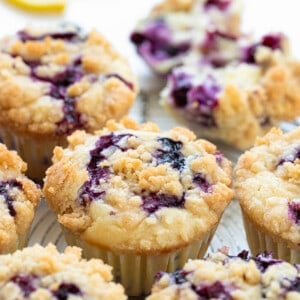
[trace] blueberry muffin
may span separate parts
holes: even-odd
[[[175,66],[180,64],[185,60],[187,56],[194,56],[195,54],[199,57],[208,55],[206,45],[212,39],[211,35],[217,32],[219,43],[226,43],[227,39],[232,40],[239,32],[240,23],[241,3],[239,0],[165,0],[155,7],[147,18],[139,22],[135,30],[131,35],[131,40],[136,47],[139,54],[156,72],[164,74],[169,72]]]
[[[243,251],[236,256],[230,256],[222,252],[218,252],[210,255],[204,260],[189,260],[183,268],[172,273],[159,272],[156,276],[156,282],[152,289],[152,294],[145,299],[150,300],[187,300],[206,299],[235,300],[239,299],[252,300],[269,299],[267,300],[290,299],[300,299],[300,294],[299,290],[300,280],[299,268],[281,260],[273,259],[270,254],[263,253],[251,258],[247,251]]]
[[[0,136],[9,147],[17,149],[22,158],[29,164],[28,175],[32,178],[42,180],[45,170],[49,164],[54,146],[66,144],[66,136],[70,134],[77,129],[84,129],[90,131],[102,128],[106,121],[111,118],[119,118],[125,115],[132,104],[137,91],[136,79],[132,74],[125,59],[118,54],[104,37],[95,31],[85,34],[79,28],[69,25],[48,29],[28,27],[14,35],[3,38],[0,43]]]
[[[11,300],[16,299],[20,300],[25,299],[39,299],[78,300],[82,299],[95,300],[101,299],[106,300],[123,300],[127,299],[122,286],[113,282],[112,281],[111,267],[105,264],[100,260],[93,259],[88,261],[81,258],[81,250],[76,247],[67,247],[63,253],[59,253],[56,249],[54,245],[49,244],[46,248],[38,245],[14,252],[14,254],[0,255],[0,299],[4,299]]]
[[[53,165],[47,170],[44,187],[45,198],[57,215],[69,244],[81,246],[85,257],[98,257],[113,266],[115,275],[125,287],[127,293],[131,296],[149,293],[155,273],[160,270],[172,271],[182,266],[188,258],[203,257],[224,210],[231,200],[233,193],[230,187],[231,181],[231,163],[218,151],[214,145],[204,140],[196,140],[193,133],[183,128],[175,128],[166,132],[160,132],[155,124],[149,123],[139,125],[129,119],[124,119],[122,123],[108,122],[107,127],[93,135],[78,131],[69,138],[69,146],[65,150],[57,146],[54,151]]]
[[[235,188],[236,196],[240,203],[243,214],[245,228],[249,245],[252,252],[255,255],[261,251],[271,251],[276,258],[284,259],[292,263],[300,263],[300,232],[299,227],[300,221],[300,202],[299,198],[300,190],[299,180],[300,168],[300,128],[298,128],[290,133],[284,134],[278,129],[273,129],[266,135],[256,141],[256,145],[239,158],[235,171]]]
[[[171,114],[175,119],[194,130],[196,134],[215,140],[220,140],[237,148],[242,149],[251,147],[254,143],[256,136],[261,136],[282,120],[292,120],[300,114],[300,63],[289,56],[286,38],[281,34],[270,34],[261,38],[259,42],[246,45],[241,41],[235,45],[235,60],[225,66],[216,68],[214,61],[223,61],[219,56],[211,56],[211,62],[185,65],[174,69],[169,76],[167,85],[161,94],[161,103]]]
[[[40,200],[41,195],[41,191],[38,186],[24,175],[27,166],[17,154],[15,151],[8,151],[5,145],[0,143],[0,208],[1,212],[0,221],[0,254],[12,252],[25,246],[27,242],[31,224],[34,217],[35,208]]]

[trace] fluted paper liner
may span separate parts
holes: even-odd
[[[123,254],[117,254],[110,251],[88,243],[81,239],[65,228],[62,228],[67,242],[70,245],[80,246],[83,250],[83,256],[87,258],[99,258],[113,267],[113,272],[115,279],[121,283],[129,296],[136,296],[145,295],[149,293],[154,282],[154,278],[158,271],[173,272],[182,267],[188,259],[203,258],[217,227],[214,227],[211,231],[204,236],[201,240],[195,241],[186,247],[167,254],[159,255],[145,255]]]

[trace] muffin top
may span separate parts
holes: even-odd
[[[206,50],[203,45],[212,40],[211,35],[216,32],[221,36],[231,39],[235,37],[239,32],[240,28],[241,1],[237,0],[212,0],[166,0],[155,7],[147,18],[139,22],[131,36],[131,40],[136,46],[138,52],[153,69],[160,73],[167,73],[175,66],[181,63],[186,57],[195,53],[199,56],[206,55]]]
[[[47,170],[44,188],[45,197],[58,216],[60,223],[85,240],[111,250],[129,253],[161,253],[183,247],[195,240],[200,239],[216,226],[225,208],[232,197],[231,182],[231,163],[218,151],[214,145],[204,140],[196,140],[193,133],[183,128],[175,128],[166,132],[160,132],[155,124],[149,123],[138,125],[130,119],[124,119],[120,124],[113,121],[107,122],[107,127],[93,135],[87,134],[81,131],[75,132],[69,139],[69,145],[67,149],[55,147],[53,160],[54,165]]]
[[[219,138],[242,149],[253,146],[256,136],[265,134],[275,124],[283,120],[292,120],[300,114],[300,62],[291,57],[288,50],[288,42],[285,36],[279,33],[273,33],[264,36],[257,42],[244,43],[245,40],[238,39],[236,44],[232,41],[232,54],[225,52],[229,57],[235,58],[226,62],[217,52],[204,62],[196,64],[189,64],[174,68],[168,78],[167,85],[161,93],[161,103],[172,111],[184,121],[192,121],[189,125],[196,130],[202,128],[219,133]],[[215,62],[219,64],[226,63],[223,67],[215,67]],[[239,130],[233,131],[240,122]]]
[[[220,110],[223,114],[230,110],[235,111],[239,105],[239,111],[243,111],[242,106],[247,106],[249,112],[255,115],[259,122],[265,122],[272,123],[273,119],[292,119],[300,113],[300,105],[298,100],[300,80],[300,63],[288,56],[288,44],[286,38],[281,34],[270,34],[263,37],[257,42],[245,44],[241,41],[234,45],[233,54],[228,56],[236,57],[221,68],[211,68],[212,64],[207,61],[196,65],[189,64],[175,68],[169,76],[167,85],[162,94],[162,100],[168,102],[176,108],[188,111],[190,115],[194,116],[196,122],[205,127],[222,126],[222,118],[217,125],[218,117],[216,111]],[[230,101],[234,94],[241,94],[239,104],[237,100],[227,103],[228,94],[231,94]],[[221,63],[222,59],[217,56],[213,56],[215,60]]]
[[[1,211],[0,224],[0,253],[6,253],[16,248],[19,242],[19,235],[26,235],[34,216],[34,210],[40,199],[41,195],[41,191],[35,183],[27,178],[24,174],[27,168],[27,166],[15,151],[9,151],[6,146],[0,143],[0,207]]]
[[[46,300],[55,299],[61,300],[74,299],[88,299],[92,300],[101,299],[109,299],[122,300],[127,298],[124,294],[124,290],[122,285],[112,282],[111,266],[105,265],[100,259],[93,259],[88,261],[81,258],[81,252],[80,248],[74,247],[67,247],[63,253],[59,253],[56,249],[54,245],[50,244],[46,247],[37,245],[19,250],[13,254],[3,255],[0,256],[0,299],[42,299]]]
[[[224,300],[239,299],[257,300],[264,299],[274,300],[283,299],[300,299],[299,287],[300,279],[299,268],[281,260],[273,259],[270,254],[263,253],[255,257],[249,257],[247,250],[242,252],[236,256],[229,256],[221,252],[209,255],[205,260],[189,260],[182,269],[170,274],[161,272],[156,275],[157,280],[152,289],[152,293],[146,300],[164,299],[169,300],[182,299],[187,300],[210,299],[220,299]]]
[[[263,231],[275,235],[278,240],[284,240],[290,247],[299,249],[300,241],[300,232],[299,228],[300,222],[300,201],[299,197],[300,191],[299,179],[300,169],[300,128],[298,128],[290,133],[284,134],[278,129],[273,129],[266,135],[262,138],[258,138],[255,146],[240,157],[235,170],[235,187],[236,195],[241,205],[242,209],[250,220]]]
[[[84,129],[90,131],[101,128],[109,118],[119,118],[126,114],[132,103],[137,91],[136,79],[132,74],[125,59],[118,54],[104,37],[94,30],[87,34],[73,25],[66,24],[53,28],[39,28],[29,27],[11,36],[3,38],[0,42],[0,123],[15,130],[35,135],[68,135],[76,129]]]

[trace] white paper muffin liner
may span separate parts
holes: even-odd
[[[10,150],[16,150],[18,153],[27,164],[28,169],[26,173],[27,176],[32,179],[41,182],[45,175],[45,171],[50,165],[54,147],[58,145],[63,146],[66,144],[66,139],[62,137],[54,138],[48,137],[44,139],[21,134],[21,133],[12,132],[10,129],[0,128],[0,136],[2,140]]]
[[[99,258],[113,267],[113,273],[116,281],[119,281],[124,287],[128,296],[138,296],[145,295],[149,293],[154,282],[154,278],[158,271],[173,272],[182,267],[188,259],[203,258],[214,234],[216,229],[216,226],[200,240],[192,242],[189,246],[175,251],[174,252],[161,255],[145,255],[123,254],[118,254],[106,249],[102,249],[98,246],[86,242],[71,232],[67,229],[62,227],[66,240],[69,245],[73,245],[81,247],[83,251],[83,256],[89,259],[92,258]]]
[[[7,248],[8,247],[3,248],[0,248],[0,254],[6,254],[15,252],[17,250],[22,249],[27,246],[27,245],[29,238],[30,231],[31,227],[29,227],[27,231],[23,234],[19,234],[18,237],[18,238],[15,244]]]
[[[251,251],[254,256],[264,251],[271,252],[274,258],[278,258],[289,262],[293,264],[300,263],[300,252],[299,250],[288,247],[287,243],[272,235],[264,232],[259,228],[252,223],[243,211],[243,219],[247,240]]]

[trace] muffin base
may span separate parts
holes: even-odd
[[[27,164],[28,168],[26,174],[30,178],[36,181],[41,182],[45,175],[45,171],[50,165],[54,147],[58,145],[61,146],[67,145],[66,138],[62,137],[52,138],[54,137],[47,137],[47,140],[40,137],[34,137],[15,132],[11,130],[3,128],[0,128],[0,137],[10,150],[16,150],[18,153]]]
[[[172,272],[182,267],[188,259],[203,258],[217,227],[216,226],[200,240],[195,241],[188,246],[170,253],[159,255],[145,255],[123,254],[118,254],[113,252],[88,243],[80,239],[66,228],[62,227],[66,240],[68,244],[81,247],[83,251],[83,257],[90,259],[91,258],[99,258],[113,267],[113,273],[116,281],[119,281],[124,287],[128,296],[138,296],[145,295],[149,293],[154,282],[155,276],[159,271]]]
[[[247,240],[251,251],[254,256],[264,251],[271,252],[274,258],[278,258],[289,262],[293,264],[300,263],[300,251],[296,249],[289,248],[286,242],[278,240],[274,235],[264,232],[259,228],[252,223],[243,211],[243,221],[245,229]]]

